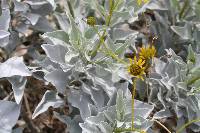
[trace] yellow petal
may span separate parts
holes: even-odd
[[[134,63],[138,62],[137,61],[137,59],[135,55],[134,57]]]
[[[133,64],[132,58],[131,60],[129,57],[129,63],[132,64]]]
[[[138,65],[140,65],[141,64],[143,60],[141,59],[138,60]]]
[[[143,76],[140,76],[140,78],[143,82],[144,80]]]
[[[142,1],[143,0],[137,0],[138,5],[141,5]]]
[[[144,65],[145,64],[145,60],[144,59],[141,63],[141,65]]]

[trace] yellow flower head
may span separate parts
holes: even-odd
[[[141,5],[142,3],[146,3],[150,1],[148,0],[137,0],[138,5]]]
[[[91,26],[94,26],[96,23],[96,19],[93,17],[88,17],[87,20],[87,24]]]
[[[138,61],[135,55],[134,59],[134,63],[132,59],[130,59],[130,66],[128,67],[128,71],[131,75],[136,77],[137,78],[144,80],[143,77],[143,76],[145,73],[145,67],[142,66],[145,64],[145,60],[139,59]]]
[[[148,47],[143,47],[141,48],[139,53],[139,57],[144,60],[150,59],[154,57],[156,53],[156,50],[154,46],[146,46]]]

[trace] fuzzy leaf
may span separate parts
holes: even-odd
[[[70,25],[69,26],[69,22],[67,16],[65,14],[55,13],[55,16],[58,21],[59,24],[62,30],[68,33]]]
[[[67,126],[67,131],[69,131],[71,133],[80,133],[81,131],[81,129],[78,124],[81,120],[80,116],[76,116],[72,119],[68,116],[58,114],[57,112],[54,112],[54,116],[62,122],[66,124]]]
[[[42,99],[38,105],[37,106],[32,116],[33,120],[35,118],[40,114],[48,110],[49,107],[57,108],[63,105],[64,105],[64,101],[58,96],[56,92],[47,90],[44,95]]]
[[[135,117],[139,117],[138,116],[143,118],[146,119],[150,114],[153,110],[154,108],[154,106],[140,101],[138,100],[134,100],[135,102],[134,106],[135,110],[135,115],[134,113]],[[127,106],[126,109],[129,113],[129,110],[131,113],[132,104],[131,99],[127,101],[126,102]]]
[[[0,132],[5,133],[10,133],[12,129],[16,123],[18,119],[20,111],[20,105],[17,104],[13,102],[9,101],[0,100],[0,119],[1,117],[0,126]]]
[[[27,6],[29,5],[23,2],[18,2],[17,0],[13,0],[14,6],[14,11],[17,12],[26,12],[27,11],[29,7]]]
[[[8,9],[4,9],[6,10],[2,10],[2,15],[0,17],[0,30],[4,30],[7,31],[9,27],[11,17],[10,16],[10,10]]]
[[[19,76],[31,76],[32,73],[31,73],[25,65],[23,61],[23,58],[21,57],[13,57],[9,59],[6,62],[2,63],[0,63],[0,69],[1,73],[0,74],[0,78],[6,77],[10,77],[18,75]]]
[[[0,30],[0,38],[1,44],[0,42],[0,47],[5,47],[7,45],[9,41],[9,37],[10,33],[6,31],[2,30]]]
[[[68,81],[69,83],[69,79],[68,78],[71,73],[70,71],[68,72],[64,72],[61,70],[55,70],[51,72],[46,75],[45,76],[44,78],[49,82],[50,82],[55,86],[58,91],[58,92],[63,93],[67,92],[66,91],[66,88],[65,90],[67,83]]]
[[[153,117],[155,119],[160,119],[167,118],[173,116],[169,109],[163,109],[165,110],[160,110],[160,111],[155,113]]]
[[[71,27],[70,42],[71,40],[72,44],[76,44],[80,39],[81,35],[81,33],[78,27],[75,22],[75,21],[71,15],[69,13],[68,16],[70,21]]]
[[[43,34],[42,36],[46,41],[50,43],[50,42],[56,45],[59,45],[57,44],[62,45],[67,45],[64,43],[67,43],[68,45],[69,41],[69,35],[65,32],[61,30],[56,30],[58,31],[48,32]]]
[[[52,32],[53,30],[53,29],[51,25],[47,19],[43,17],[40,17],[36,24],[33,26],[35,30],[43,32]]]
[[[185,24],[185,26],[184,27],[176,26],[171,26],[172,30],[178,35],[182,38],[187,40],[188,39],[192,39],[192,28],[190,24]]]
[[[68,101],[70,102],[72,106],[78,108],[80,111],[81,118],[84,120],[88,117],[91,116],[89,108],[89,104],[92,104],[92,102],[88,94],[84,93],[82,94],[78,93],[75,91],[74,91],[70,93],[68,97]]]
[[[189,45],[188,50],[187,62],[188,61],[192,61],[190,62],[195,63],[195,54],[193,50],[191,45]]]
[[[54,11],[56,9],[56,5],[55,0],[47,0],[51,5],[53,8]]]
[[[38,21],[40,17],[40,15],[31,13],[26,13],[22,15],[24,16],[24,17],[28,19],[31,23],[33,25],[35,25]]]
[[[67,49],[63,46],[61,45],[57,45],[43,44],[42,47],[47,55],[47,57],[49,57],[51,61],[56,62],[54,63],[64,64],[65,62],[65,54],[67,53]]]
[[[30,8],[32,13],[35,13],[40,15],[43,16],[47,15],[51,12],[52,12],[54,7],[50,4],[52,3],[50,3],[46,0],[25,0],[27,1],[23,1],[31,6],[31,8]],[[53,0],[48,0],[51,1]]]
[[[14,77],[9,77],[8,80],[12,85],[12,88],[14,92],[14,96],[17,104],[19,104],[20,103],[23,96],[25,87],[27,80],[26,78],[19,76],[12,76]]]
[[[121,121],[124,120],[125,110],[125,105],[123,95],[123,93],[120,89],[117,94],[116,105],[117,116],[117,120]]]
[[[12,133],[23,133],[24,127],[19,127],[14,129],[13,128]]]

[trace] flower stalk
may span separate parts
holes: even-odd
[[[132,127],[131,127],[133,131],[134,129],[134,99],[136,91],[136,79],[133,79],[133,83],[132,92]]]

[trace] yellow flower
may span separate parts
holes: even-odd
[[[144,80],[143,76],[145,73],[145,67],[142,66],[145,64],[145,60],[139,59],[138,61],[135,55],[134,59],[134,63],[132,59],[130,59],[130,66],[128,67],[128,71],[131,75],[136,77],[137,78]]]
[[[148,0],[137,0],[138,5],[141,5],[142,3],[146,3],[150,1]]]
[[[141,48],[139,53],[139,57],[144,60],[150,59],[154,57],[156,53],[156,50],[154,46],[149,46],[147,47],[143,47]]]
[[[93,17],[88,17],[87,20],[87,24],[91,26],[94,26],[96,23],[96,19]]]

